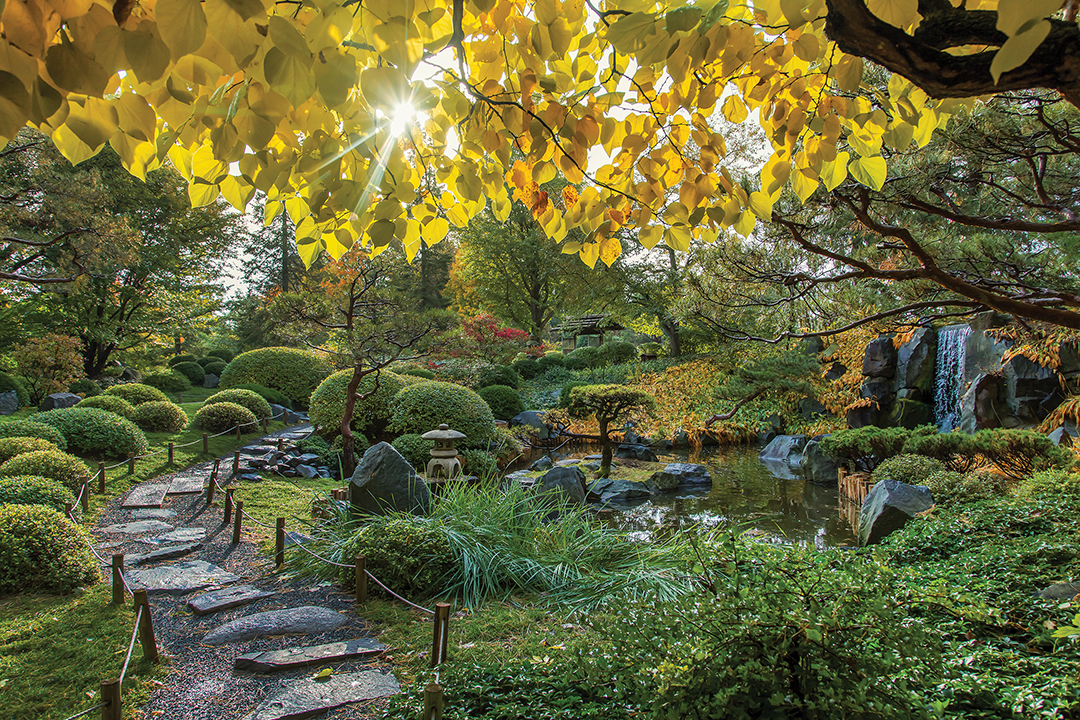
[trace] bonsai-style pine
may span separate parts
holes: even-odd
[[[628,420],[640,415],[649,415],[655,410],[655,400],[651,395],[643,391],[615,384],[589,385],[573,388],[570,395],[570,414],[575,417],[586,417],[594,414],[599,426],[602,454],[601,465],[597,477],[607,477],[610,473],[614,442],[609,436],[609,427],[618,420]]]

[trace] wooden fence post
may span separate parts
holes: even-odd
[[[236,433],[236,437],[238,441],[242,439],[241,423],[236,423],[235,426]]]
[[[74,505],[71,503],[65,503],[65,515],[70,517],[73,513]]]
[[[216,485],[216,476],[212,472],[208,480],[206,495],[206,503],[208,506],[212,504],[214,497]]]
[[[435,605],[434,629],[432,650],[431,653],[431,667],[433,668],[446,661],[448,638],[448,625],[450,604],[441,602]]]
[[[239,450],[235,450],[234,453],[232,468],[232,475],[234,476],[239,473],[240,461],[241,454]]]
[[[84,513],[88,512],[89,508],[89,496],[91,491],[90,487],[88,483],[83,483],[82,487],[81,496],[81,506]]]
[[[178,392],[178,404],[182,404],[183,402],[183,395],[181,391],[179,394]]]
[[[223,522],[227,524],[231,521],[234,508],[234,488],[226,488],[226,497],[224,509],[224,517]]]
[[[423,720],[442,720],[443,716],[443,690],[438,684],[432,683],[425,688],[424,697]]]
[[[158,650],[153,628],[150,607],[145,589],[137,589],[133,591],[134,601],[134,608],[137,614],[141,607],[142,613],[139,628],[139,636],[144,658],[152,662],[157,663],[159,659]]]
[[[170,465],[174,464],[174,443],[170,441],[167,445],[168,449],[168,464]]]
[[[98,465],[98,473],[97,471],[99,493],[104,495],[105,491],[105,485],[106,479],[105,470],[105,466],[104,462],[99,462]]]
[[[126,595],[122,575],[124,564],[124,554],[113,554],[111,567],[112,571],[112,600],[113,604],[120,605],[124,604]]]
[[[275,564],[279,569],[284,565],[285,559],[284,545],[285,541],[285,518],[281,517],[276,519],[276,537]]]
[[[241,500],[236,503],[234,515],[234,519],[232,539],[232,544],[237,544],[240,542],[242,526],[242,522],[244,502]]]
[[[269,432],[268,431],[268,420],[265,416],[261,418],[261,425],[263,433]]]
[[[122,716],[122,710],[120,684],[119,678],[110,680],[102,681],[100,686],[101,702],[103,703],[102,712],[102,720],[121,720]]]
[[[208,434],[204,433],[202,435],[203,453],[208,455],[209,451],[209,438]]]
[[[283,451],[284,449],[284,438],[279,437],[277,440],[277,447],[278,451]]]
[[[355,570],[356,604],[364,604],[367,600],[367,584],[366,561],[366,557],[361,555],[355,557]]]
[[[132,452],[128,452],[128,475],[134,475],[136,466],[135,454]]]

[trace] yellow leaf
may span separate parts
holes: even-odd
[[[899,28],[904,28],[913,23],[919,18],[918,9],[918,0],[867,0],[866,6],[873,14],[885,22]]]
[[[439,217],[435,217],[423,225],[423,236],[425,244],[430,247],[442,241],[447,235],[449,231],[449,224],[446,219]]]
[[[607,38],[619,53],[631,53],[644,48],[649,39],[656,31],[656,17],[650,13],[636,12],[621,17],[606,30]]]
[[[351,55],[335,50],[324,50],[315,62],[314,69],[316,86],[320,95],[328,107],[335,108],[347,102],[351,91],[357,84],[357,73],[355,60]]]
[[[791,184],[793,189],[801,202],[805,203],[813,193],[819,184],[816,175],[812,169],[808,168],[800,168],[795,171],[791,178]]]
[[[791,169],[789,160],[783,155],[776,153],[770,159],[761,171],[762,188],[769,196],[775,199],[787,182]]]
[[[755,216],[752,212],[744,211],[740,216],[738,221],[735,223],[734,227],[735,231],[744,237],[747,237],[754,228],[756,221]]]
[[[411,264],[421,246],[421,227],[419,222],[414,219],[410,218],[406,220],[406,231],[402,243],[405,250],[407,263]]]
[[[773,202],[767,194],[761,191],[756,191],[750,194],[749,203],[751,211],[759,218],[766,221],[770,221],[772,214]]]
[[[424,48],[422,40],[414,25],[402,17],[393,17],[389,21],[376,26],[372,33],[372,40],[377,52],[388,61],[401,70],[406,77],[411,77],[423,56]]]
[[[621,244],[617,237],[610,236],[601,240],[599,244],[599,257],[609,267],[617,260],[622,251]]]
[[[826,189],[830,192],[840,185],[846,178],[848,173],[847,166],[850,155],[846,151],[838,153],[834,161],[822,164],[821,179]]]
[[[863,184],[876,190],[882,190],[887,174],[887,162],[879,156],[877,157],[861,157],[851,162],[848,167],[853,178]]]
[[[145,83],[151,83],[161,78],[167,69],[171,60],[171,52],[158,33],[147,30],[139,30],[126,33],[124,39],[124,45],[125,55],[139,81]]]
[[[864,68],[863,58],[844,54],[835,66],[831,75],[835,79],[840,90],[847,92],[856,92],[859,88],[862,79]]]
[[[579,251],[579,256],[582,261],[591,268],[595,268],[596,262],[599,256],[599,243],[594,242],[592,243],[585,243]]]
[[[287,54],[275,47],[267,52],[264,61],[265,76],[267,81],[275,90],[286,98],[295,107],[299,106],[315,92],[315,80],[311,70],[311,59]]]
[[[406,88],[408,84],[405,77],[399,69],[391,67],[368,68],[360,74],[360,85],[365,101],[374,108],[380,109],[384,112],[390,113],[408,100],[408,94]]]
[[[254,186],[249,184],[234,176],[227,176],[220,182],[220,190],[224,199],[240,212],[245,212],[247,205],[253,197],[256,190]]]
[[[721,108],[726,119],[734,123],[741,123],[747,118],[748,114],[746,106],[738,96],[730,95],[724,102]]]
[[[192,207],[203,207],[211,204],[219,197],[219,188],[215,185],[211,185],[200,182],[191,182],[188,187],[188,191],[189,197]]]
[[[70,103],[69,114],[65,124],[78,138],[95,152],[111,138],[118,128],[118,114],[116,110],[109,102],[91,97],[86,99],[82,105],[75,102]]]
[[[0,136],[7,140],[13,139],[25,124],[30,113],[31,98],[21,80],[11,73],[0,71]]]
[[[651,249],[662,240],[664,228],[658,225],[649,225],[639,230],[638,237],[639,243],[647,249]]]
[[[204,42],[207,30],[207,21],[200,0],[157,0],[154,10],[159,32],[166,45],[171,49],[173,59],[178,58],[198,50]]]
[[[1025,31],[1011,37],[1003,44],[993,58],[990,69],[991,74],[996,85],[1002,74],[1021,66],[1027,61],[1051,31],[1051,24],[1046,20],[1041,20]]]
[[[684,252],[689,250],[692,235],[688,227],[679,225],[675,225],[668,228],[664,231],[664,241],[667,246],[675,250]]]
[[[157,121],[156,114],[143,97],[132,93],[126,93],[120,97],[115,105],[117,110],[119,127],[126,133],[132,137],[144,141],[151,141],[155,138]]]
[[[1040,20],[1053,15],[1062,8],[1063,4],[1062,0],[999,0],[996,10],[997,14],[996,29],[1010,37],[1018,34],[1023,27],[1035,20]]]
[[[867,124],[866,126],[853,128],[848,137],[848,141],[857,152],[863,156],[872,156],[880,154],[882,142],[882,137],[880,133],[876,132],[874,126]]]
[[[101,65],[70,43],[64,43],[51,46],[46,54],[45,63],[50,77],[61,89],[76,93],[95,96],[103,94],[108,84],[110,76]]]

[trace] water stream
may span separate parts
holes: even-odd
[[[966,341],[972,330],[968,324],[957,324],[939,330],[935,371],[935,393],[934,402],[935,422],[943,432],[949,432],[959,425],[961,412],[961,401],[966,390],[966,385],[964,381],[966,357]]]

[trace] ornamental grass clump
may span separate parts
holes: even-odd
[[[0,423],[0,437],[37,437],[45,439],[52,443],[62,451],[67,449],[67,441],[61,432],[55,428],[44,423],[27,420],[17,420],[5,423]]]
[[[133,420],[141,429],[147,432],[168,432],[173,433],[182,431],[187,427],[189,420],[183,409],[171,402],[154,401],[142,404],[135,408]]]
[[[135,407],[126,400],[121,397],[113,395],[104,394],[86,398],[80,401],[75,407],[84,408],[95,408],[111,412],[129,419],[133,418],[135,411]]]
[[[0,595],[18,592],[45,592],[64,595],[78,587],[95,582],[98,578],[97,564],[90,552],[84,530],[56,510],[42,505],[0,505]]]
[[[42,505],[64,513],[68,504],[74,506],[76,502],[76,496],[67,487],[55,480],[38,476],[15,476],[11,477],[0,477],[0,505],[10,504],[15,505]]]
[[[105,392],[106,395],[121,397],[132,405],[138,405],[145,402],[162,401],[168,401],[169,399],[162,391],[154,387],[140,383],[126,383],[109,387]]]
[[[254,391],[245,389],[233,388],[220,391],[206,399],[204,404],[213,404],[223,402],[230,402],[246,408],[258,418],[269,418],[272,414],[269,403]]]
[[[91,476],[89,468],[77,457],[58,450],[40,450],[18,455],[0,465],[0,477],[35,476],[47,478],[59,482],[77,496],[81,490],[83,485],[89,482]]]
[[[19,455],[31,452],[45,450],[58,450],[55,444],[43,438],[29,437],[17,437],[0,438],[0,465],[8,460]]]
[[[204,405],[195,413],[194,420],[194,426],[210,433],[217,434],[233,429],[239,424],[242,432],[254,432],[258,430],[258,420],[252,412],[243,406],[228,402],[221,402],[213,404]]]
[[[53,410],[35,415],[36,420],[53,426],[65,436],[69,449],[82,454],[106,457],[125,457],[130,453],[141,455],[148,452],[149,444],[143,432],[134,422],[109,411],[96,408],[73,407]]]

